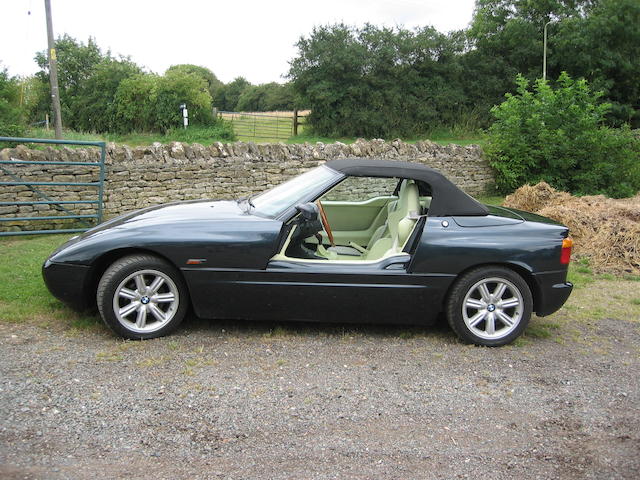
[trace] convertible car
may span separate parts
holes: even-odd
[[[178,326],[190,307],[201,318],[286,320],[412,324],[427,325],[444,315],[462,341],[494,347],[511,342],[524,331],[533,312],[542,317],[558,310],[570,295],[573,285],[566,280],[572,245],[567,228],[549,219],[513,209],[485,206],[466,194],[437,171],[418,164],[371,159],[346,159],[328,162],[258,195],[230,201],[184,201],[146,208],[114,218],[68,241],[53,253],[43,265],[43,277],[50,291],[59,299],[81,310],[96,305],[104,322],[118,334],[129,339],[147,339],[168,334]]]

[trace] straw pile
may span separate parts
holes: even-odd
[[[601,195],[593,196],[575,197],[565,192],[557,191],[545,182],[533,186],[525,185],[506,197],[504,205],[510,207],[528,211],[551,218],[564,224],[570,229],[570,235],[574,240],[574,252],[576,256],[588,258],[590,266],[597,271],[602,272],[640,274],[640,195],[624,199],[610,199]]]

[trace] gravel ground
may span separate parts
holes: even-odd
[[[30,325],[0,324],[0,478],[94,479],[133,478],[174,479],[236,478],[303,479],[463,478],[520,479],[637,479],[640,471],[640,332],[638,323],[605,319],[584,335],[531,339],[518,346],[489,349],[462,345],[447,328],[416,329],[288,324],[283,325],[234,322],[207,322],[191,319],[174,336],[145,342],[123,342],[100,326],[80,331]]]

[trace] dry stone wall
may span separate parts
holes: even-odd
[[[229,144],[216,143],[208,147],[197,144],[188,145],[177,142],[165,145],[132,148],[122,145],[108,144],[107,148],[104,211],[106,219],[134,209],[161,203],[181,200],[234,198],[262,191],[329,160],[354,157],[400,160],[420,163],[439,170],[461,188],[473,196],[489,190],[494,185],[494,175],[479,146],[438,145],[428,141],[409,144],[400,141],[386,142],[382,140],[360,141],[350,144],[259,144],[238,142]],[[29,165],[3,165],[4,169],[28,181],[93,182],[99,179],[99,168],[92,166]],[[0,151],[0,160],[96,161],[100,158],[98,149],[46,148],[38,151],[20,146]],[[46,195],[57,200],[75,201],[95,199],[96,188],[77,186],[37,186]],[[67,215],[58,208],[47,205],[19,206],[0,206],[0,218]],[[0,221],[0,230],[28,230],[70,226],[67,220],[33,222],[17,221]],[[0,186],[0,201],[20,201],[41,200],[28,186]],[[77,213],[92,214],[97,210],[94,204],[72,204],[66,206]],[[15,181],[6,171],[0,170],[0,181]]]

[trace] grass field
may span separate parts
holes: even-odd
[[[63,138],[67,140],[90,141],[105,141],[128,145],[132,147],[150,145],[155,142],[159,142],[165,144],[173,141],[177,141],[189,143],[199,143],[206,146],[218,141],[227,142],[230,140],[223,134],[221,136],[216,128],[191,127],[187,129],[178,129],[169,131],[165,134],[155,133],[106,134],[85,133],[68,130],[63,130]],[[32,138],[55,138],[53,130],[47,130],[43,128],[34,128],[27,134]]]
[[[245,141],[262,142],[260,143],[287,141],[293,137],[293,112],[244,112],[242,113],[220,113],[221,118],[231,123],[238,140]],[[300,124],[299,132],[303,131],[304,126]]]
[[[260,143],[271,143],[284,142],[290,144],[308,143],[313,144],[318,142],[327,143],[333,143],[337,141],[347,144],[355,142],[357,137],[323,137],[305,133],[304,119],[300,123],[297,136],[292,136],[292,124],[291,119],[293,112],[256,112],[254,117],[248,112],[243,115],[222,114],[223,119],[232,122],[234,132],[238,140]],[[132,147],[149,145],[155,142],[166,144],[172,141],[179,141],[189,143],[199,143],[206,146],[218,141],[226,142],[230,141],[205,128],[191,126],[187,129],[175,129],[166,134],[152,133],[110,134],[82,133],[69,130],[64,131],[64,138],[70,140],[99,141],[107,141],[128,145]],[[429,140],[442,145],[452,144],[463,145],[477,144],[484,145],[485,140],[482,134],[477,132],[462,132],[455,130],[444,130],[440,129],[415,138],[407,138],[401,139],[408,143],[415,143],[422,140]],[[41,128],[33,128],[27,135],[34,138],[54,138],[54,131]],[[299,115],[304,116],[308,111],[301,111]],[[395,139],[385,139],[390,142]]]
[[[0,322],[21,323],[26,322],[47,328],[54,327],[73,332],[87,328],[104,328],[95,313],[76,313],[51,296],[43,282],[40,271],[42,263],[54,249],[68,239],[69,235],[48,235],[16,238],[0,238]],[[628,276],[620,277],[604,274],[594,274],[585,262],[572,262],[569,278],[575,285],[574,292],[563,309],[554,315],[533,321],[522,338],[517,341],[516,345],[526,343],[528,337],[544,338],[553,336],[559,342],[573,340],[584,341],[584,335],[575,329],[577,322],[586,327],[596,329],[598,320],[606,317],[640,322],[640,277]]]

